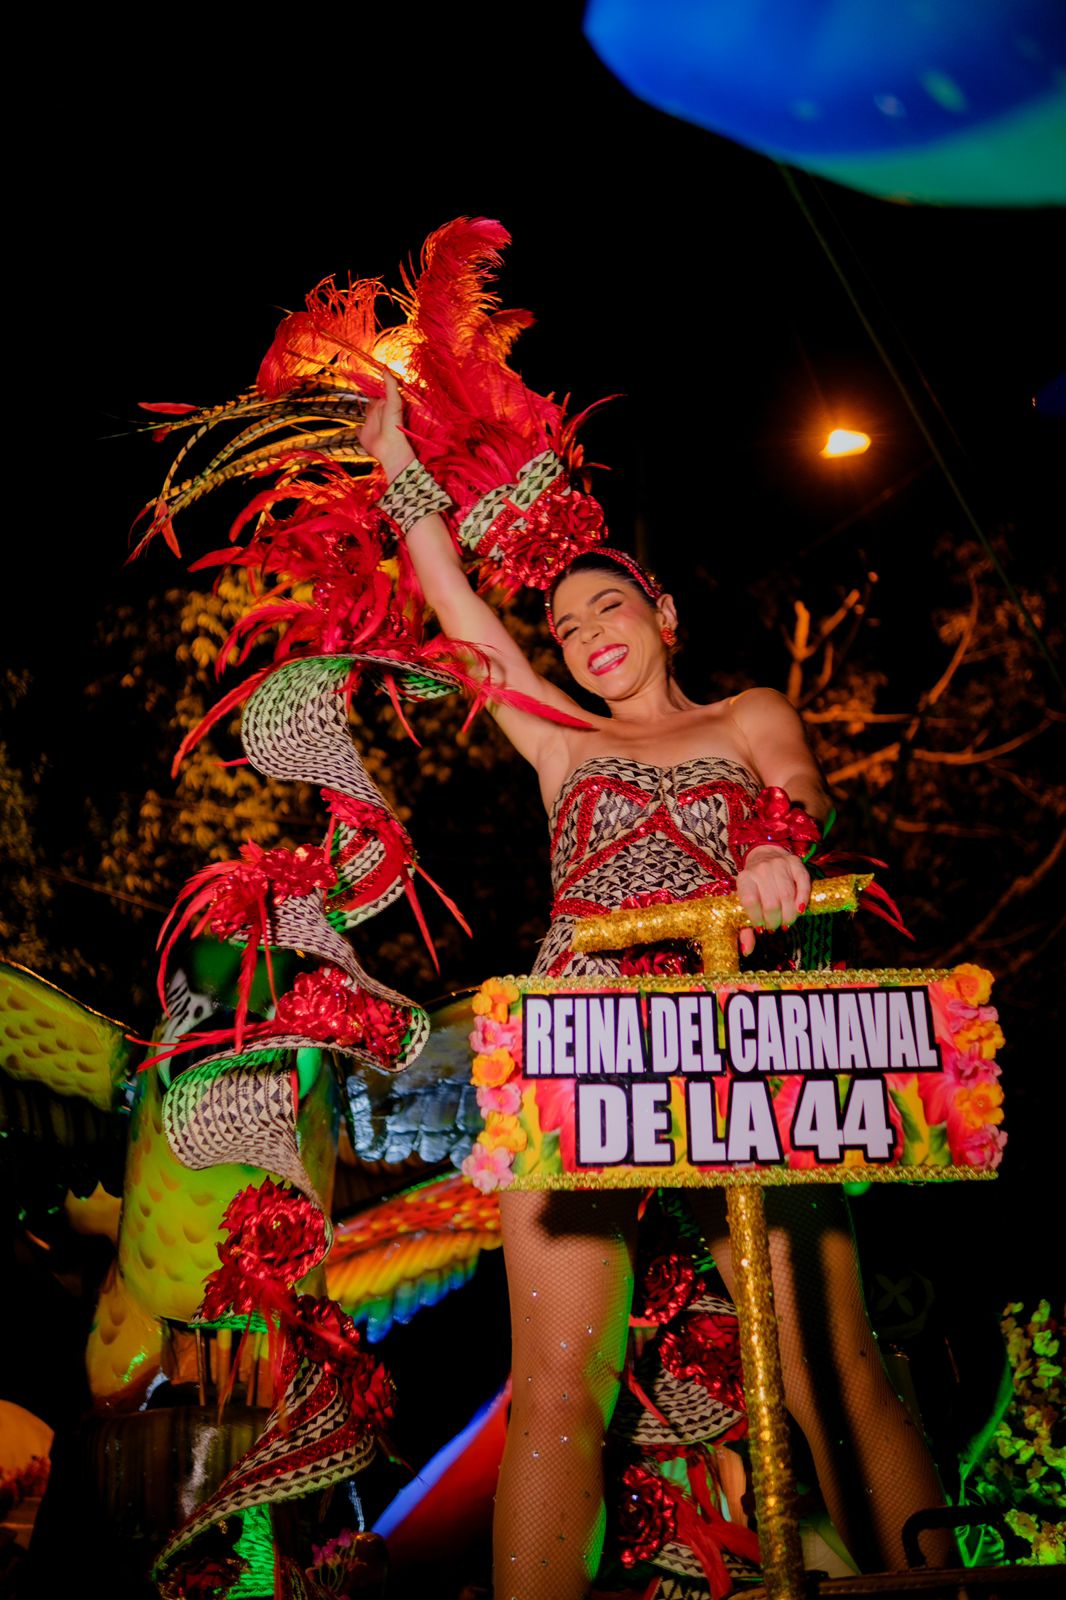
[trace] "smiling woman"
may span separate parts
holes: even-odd
[[[543,579],[548,588],[548,622],[574,683],[600,697],[605,711],[587,717],[571,697],[537,674],[492,609],[471,588],[449,530],[437,511],[442,500],[404,433],[400,391],[390,376],[384,398],[370,404],[361,439],[393,484],[381,503],[399,524],[426,599],[449,635],[474,647],[510,700],[496,699],[494,713],[504,733],[536,770],[550,822],[554,897],[551,924],[533,973],[572,977],[686,970],[687,951],[671,948],[578,955],[572,948],[575,919],[602,911],[736,893],[757,929],[787,928],[806,907],[810,878],[794,848],[815,840],[831,805],[796,712],[784,697],[765,688],[702,705],[683,694],[670,668],[678,618],[673,599],[629,557],[599,545]],[[506,1193],[500,1199],[514,1354],[512,1413],[496,1502],[494,1591],[501,1600],[580,1600],[596,1573],[604,1527],[602,1448],[625,1362],[638,1204],[633,1191]],[[863,1304],[847,1215],[839,1194],[783,1190],[768,1205],[786,1402],[807,1436],[833,1523],[862,1568],[905,1566],[900,1529],[908,1514],[942,1499],[932,1463],[881,1367]],[[734,1279],[721,1190],[692,1193],[695,1217],[727,1285]],[[564,488],[555,500],[561,517],[569,501]]]

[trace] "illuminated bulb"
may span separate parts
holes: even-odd
[[[870,436],[863,432],[843,429],[834,429],[829,435],[825,445],[819,454],[824,458],[833,458],[860,454],[865,452],[870,446],[871,442]]]

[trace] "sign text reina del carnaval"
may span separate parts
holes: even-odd
[[[991,1176],[1005,1141],[995,1050],[1003,1039],[988,999],[992,979],[976,966],[951,971],[756,975],[724,984],[693,978],[587,981],[491,980],[475,1000],[474,1077],[486,1125],[465,1170],[483,1188],[607,1187],[744,1181],[779,1182],[903,1178],[934,1179]]]

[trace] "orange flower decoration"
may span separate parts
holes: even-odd
[[[489,1150],[502,1149],[515,1153],[525,1150],[528,1142],[527,1134],[520,1124],[517,1116],[493,1113],[488,1116],[485,1129],[478,1141]]]
[[[502,1023],[507,1021],[511,1006],[519,999],[519,990],[515,984],[505,980],[491,979],[485,982],[472,1000],[472,1009],[475,1015],[488,1015],[495,1021]]]
[[[964,963],[956,967],[950,980],[959,998],[967,1004],[975,1007],[987,1004],[990,997],[993,979],[992,974],[985,969],[970,963]]]
[[[980,1019],[957,1032],[954,1043],[960,1051],[976,1053],[984,1060],[993,1060],[997,1050],[1006,1042],[998,1022]]]
[[[478,1054],[473,1057],[472,1080],[476,1086],[498,1087],[507,1081],[515,1070],[515,1063],[509,1052],[502,1048],[498,1048],[487,1054]]]
[[[1002,1122],[1004,1114],[1002,1110],[1003,1092],[998,1083],[983,1083],[970,1088],[962,1088],[955,1095],[955,1105],[967,1126],[975,1130],[988,1124],[997,1125]]]

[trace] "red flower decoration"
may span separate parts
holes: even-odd
[[[236,1583],[238,1578],[249,1570],[249,1563],[238,1555],[221,1558],[209,1556],[192,1557],[174,1566],[160,1584],[161,1600],[212,1600],[213,1596],[225,1595]]]
[[[556,573],[577,557],[604,539],[606,532],[602,507],[590,496],[553,483],[523,516],[508,507],[494,521],[479,548],[487,550],[498,549],[502,553],[496,559],[508,584],[515,587],[522,585],[544,590],[549,587]]]
[[[745,1411],[738,1333],[735,1317],[707,1312],[692,1312],[685,1317],[677,1328],[663,1334],[659,1347],[662,1366],[675,1378],[696,1380],[723,1404],[736,1411]]]
[[[222,1217],[222,1225],[230,1236],[217,1246],[221,1266],[208,1278],[199,1313],[203,1320],[212,1322],[257,1311],[267,1312],[284,1309],[289,1299],[288,1287],[309,1273],[326,1253],[325,1221],[319,1208],[305,1196],[266,1177],[262,1185],[246,1187],[233,1198]]]
[[[359,1332],[354,1322],[334,1301],[301,1294],[294,1302],[294,1319],[285,1360],[291,1374],[302,1360],[309,1360],[332,1377],[347,1399],[353,1418],[376,1433],[383,1432],[393,1414],[393,1385],[384,1367],[362,1347]]]
[[[803,852],[795,847],[818,843],[822,837],[821,828],[800,806],[793,806],[786,792],[779,787],[769,786],[761,791],[748,818],[731,823],[729,836],[731,849],[739,869],[753,849],[762,845],[773,844],[799,854]]]
[[[324,1218],[318,1206],[298,1191],[284,1187],[267,1177],[259,1187],[250,1186],[233,1197],[221,1221],[230,1236],[218,1249],[222,1262],[240,1263],[244,1271],[290,1284],[305,1276],[325,1253],[326,1237]]]
[[[618,1533],[621,1562],[628,1568],[639,1562],[653,1559],[666,1544],[677,1536],[677,1511],[676,1502],[663,1478],[639,1465],[633,1465],[626,1469],[622,1479],[623,1492],[618,1515]]]
[[[299,975],[292,988],[278,1002],[273,1025],[275,1032],[297,1034],[339,1047],[362,1048],[385,1063],[397,1055],[409,1025],[408,1011],[356,988],[340,969],[323,965],[313,972]]]
[[[676,1316],[703,1287],[703,1281],[698,1277],[691,1257],[675,1252],[655,1257],[648,1265],[643,1280],[644,1304],[640,1320],[662,1324]]]

